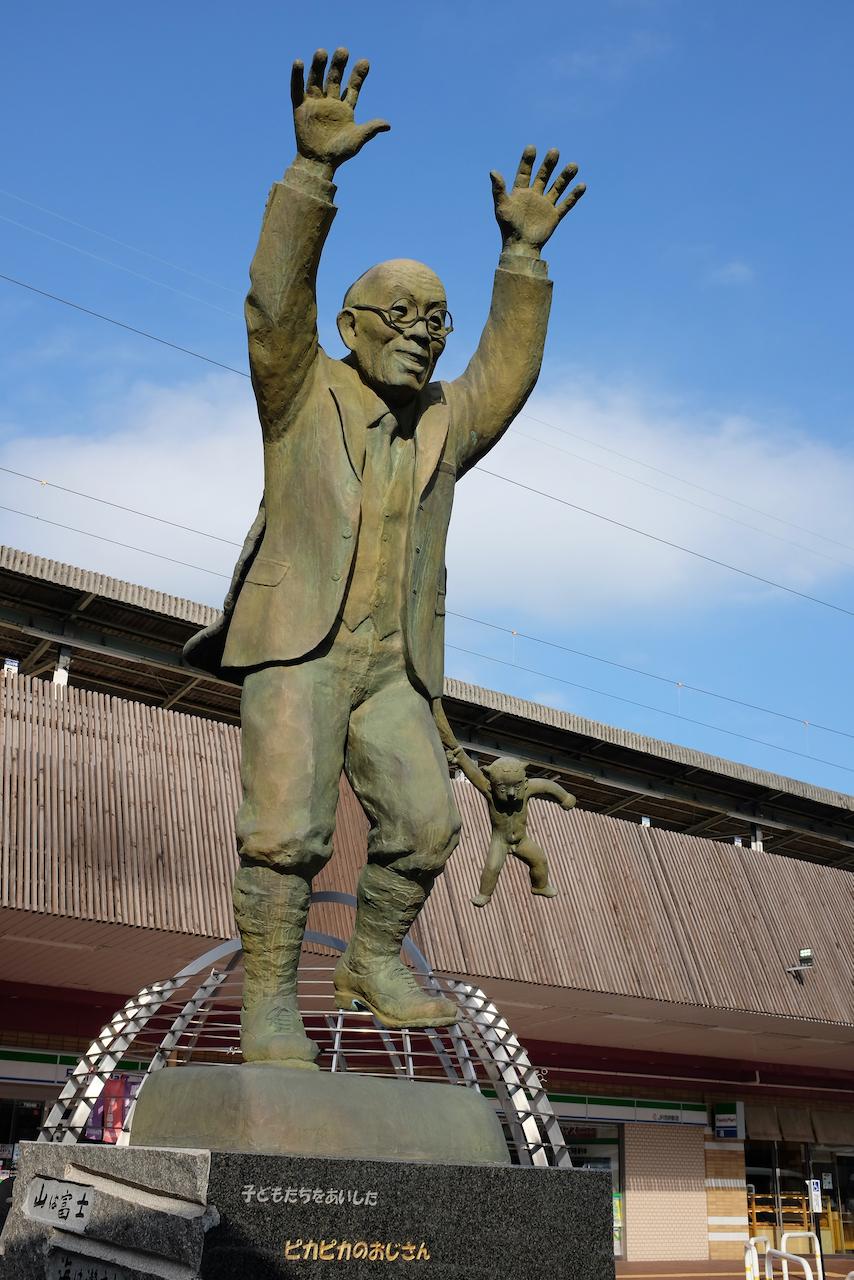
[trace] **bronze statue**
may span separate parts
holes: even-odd
[[[481,874],[478,894],[471,901],[478,908],[489,904],[508,853],[528,866],[532,894],[549,898],[556,896],[558,891],[550,882],[548,863],[545,852],[527,833],[528,802],[532,797],[557,802],[566,810],[576,807],[576,797],[549,779],[528,779],[526,763],[514,757],[501,757],[481,769],[455,739],[439,699],[434,701],[434,714],[449,762],[458,766],[462,773],[487,799],[492,832],[486,861]]]
[[[458,840],[460,823],[430,702],[442,692],[446,573],[444,553],[455,483],[496,443],[527,399],[539,373],[552,289],[539,251],[585,190],[581,185],[564,195],[578,169],[568,164],[546,191],[559,155],[549,150],[532,180],[536,149],[526,147],[512,188],[492,173],[493,199],[503,243],[486,328],[466,371],[452,383],[430,382],[453,325],[442,283],[427,266],[407,259],[381,263],[359,277],[345,295],[337,326],[349,354],[342,361],[329,358],[317,343],[315,280],[321,252],[335,214],[333,173],[389,124],[379,119],[357,125],[353,114],[369,64],[357,61],[345,86],[346,49],[336,49],[328,66],[325,50],[315,53],[306,81],[301,62],[294,63],[291,86],[298,155],[269,198],[253,264],[246,307],[251,373],[264,440],[265,498],[240,555],[219,623],[190,640],[185,654],[192,665],[242,681],[242,802],[235,821],[240,861],[234,885],[235,915],[243,942],[245,967],[242,1044],[245,1059],[311,1065],[318,1050],[305,1034],[296,1001],[296,972],[314,875],[331,855],[339,778],[343,767],[370,820],[367,862],[359,880],[355,932],[333,975],[339,1007],[367,1007],[388,1027],[445,1025],[456,1018],[452,1004],[424,993],[400,958],[400,945]]]

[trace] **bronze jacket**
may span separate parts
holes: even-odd
[[[255,665],[296,660],[311,654],[329,634],[341,609],[358,537],[367,430],[387,409],[348,362],[329,358],[319,347],[316,326],[315,278],[321,251],[335,214],[333,185],[293,167],[271,192],[253,265],[246,309],[251,373],[264,439],[265,491],[261,507],[238,560],[220,620],[188,641],[184,658],[194,667],[236,680]],[[420,395],[416,418],[416,496],[409,539],[408,591],[404,611],[404,641],[410,679],[431,698],[442,693],[446,575],[445,547],[455,484],[499,439],[526,400],[539,375],[552,290],[544,261],[503,256],[496,274],[489,317],[476,352],[462,376],[450,383],[433,383]]]

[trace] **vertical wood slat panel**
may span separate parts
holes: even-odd
[[[590,814],[533,802],[530,829],[548,851],[561,896],[550,903],[528,895],[524,869],[511,861],[488,908],[480,912],[469,905],[489,838],[486,808],[469,783],[455,783],[465,835],[419,922],[416,939],[438,969],[689,1004],[854,1023],[854,876],[845,871]],[[0,753],[4,774],[0,794],[0,904],[25,910],[105,920],[208,937],[229,936],[233,931],[230,888],[235,859],[232,816],[240,795],[239,728],[23,676],[0,677]],[[340,798],[335,856],[315,886],[353,891],[364,857],[366,821],[357,800],[345,785]],[[821,959],[801,988],[782,971],[792,948],[812,943]],[[319,926],[346,937],[353,921],[349,909],[330,905]]]
[[[231,935],[230,885],[234,866],[233,814],[239,795],[239,729],[72,687],[58,688],[43,680],[5,675],[0,682],[0,760],[3,766],[0,823],[0,904],[21,909],[215,937]]]

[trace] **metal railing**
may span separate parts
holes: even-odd
[[[765,1280],[774,1280],[774,1261],[778,1260],[783,1264],[783,1277],[788,1277],[788,1264],[794,1264],[802,1270],[805,1280],[815,1280],[812,1268],[806,1258],[796,1254],[768,1247],[765,1253]]]
[[[764,1236],[755,1236],[750,1238],[745,1246],[744,1252],[745,1274],[746,1280],[761,1280],[760,1263],[759,1258],[758,1247],[761,1243],[766,1249],[770,1247],[770,1241]]]
[[[814,1261],[817,1280],[825,1280],[820,1241],[818,1235],[812,1231],[789,1231],[783,1233],[780,1240],[780,1250],[785,1253],[790,1241],[794,1239],[808,1239],[812,1246],[812,1257]],[[782,1267],[783,1280],[788,1280],[788,1263],[784,1261]]]
[[[404,953],[427,991],[452,1000],[459,1008],[459,1021],[454,1027],[392,1031],[382,1026],[370,1013],[343,1011],[335,1007],[332,974],[336,953],[344,951],[345,941],[331,934],[308,929],[298,975],[298,996],[306,1030],[319,1047],[318,1064],[322,1070],[404,1078],[472,1088],[496,1097],[512,1157],[521,1164],[572,1167],[569,1152],[540,1077],[505,1019],[482,991],[463,980],[439,978],[410,938],[404,942]],[[144,1074],[188,1064],[240,1062],[240,1012],[242,1000],[242,955],[240,939],[232,939],[203,954],[174,977],[146,988],[124,1006],[96,1037],[71,1074],[42,1127],[39,1142],[76,1143],[82,1138],[108,1079],[134,1059]],[[355,907],[355,898],[346,894],[324,891],[313,896],[312,905],[326,902]],[[115,1140],[122,1145],[128,1140],[135,1104],[130,1100]],[[326,959],[321,948],[334,953]]]

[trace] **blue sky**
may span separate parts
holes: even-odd
[[[851,378],[851,58],[854,12],[840,3],[677,3],[637,0],[531,6],[470,2],[415,10],[384,3],[356,7],[209,3],[16,7],[6,21],[0,80],[6,131],[0,189],[0,272],[245,370],[241,297],[267,190],[294,154],[288,87],[290,60],[342,42],[372,62],[359,117],[385,116],[393,127],[339,172],[339,210],[319,279],[322,341],[339,355],[333,320],[346,284],[374,261],[393,256],[423,257],[445,278],[456,327],[439,373],[450,378],[465,365],[485,314],[498,246],[487,173],[495,167],[511,178],[523,145],[555,146],[579,164],[590,190],[546,250],[556,290],[541,384],[515,430],[485,464],[491,471],[854,612],[854,389]],[[450,609],[593,655],[589,659],[450,617],[448,673],[843,790],[854,790],[854,740],[815,727],[854,732],[851,662],[854,616],[773,589],[483,474],[460,486],[449,550]],[[0,281],[0,464],[239,541],[258,498],[260,450],[248,382]],[[190,569],[0,510],[1,541],[217,604],[233,549],[0,473],[0,503],[212,570]],[[678,687],[678,681],[793,715],[793,723]],[[666,677],[663,683],[595,660],[595,656]]]

